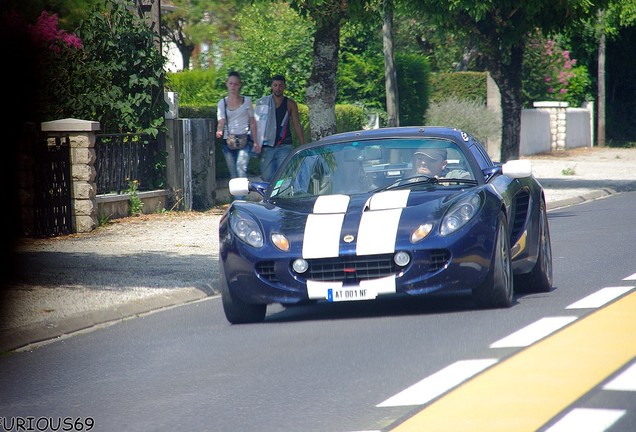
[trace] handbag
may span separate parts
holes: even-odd
[[[227,123],[228,123],[227,108],[227,102],[225,97],[224,102],[225,119],[226,119],[224,128],[226,129],[226,144],[230,150],[239,150],[243,149],[247,146],[248,140],[248,134],[230,134],[229,129]]]
[[[248,138],[248,134],[242,134],[238,135],[234,134],[228,134],[226,141],[227,145],[230,150],[239,150],[243,149],[247,146]]]

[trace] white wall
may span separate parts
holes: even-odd
[[[523,109],[522,114],[521,123],[520,156],[549,152],[558,149],[552,148],[551,139],[551,133],[550,116],[547,110],[543,109]],[[592,134],[593,126],[593,110],[591,106],[588,108],[566,108],[566,129],[565,148],[590,147],[593,145],[593,138]]]
[[[521,128],[520,147],[519,151],[520,155],[532,155],[532,154],[549,152],[551,148],[550,115],[546,110],[532,109],[523,109],[521,119]]]
[[[567,125],[566,148],[586,147],[592,147],[591,126],[591,113],[589,110],[581,108],[569,108],[567,111]]]

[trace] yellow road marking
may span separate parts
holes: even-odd
[[[487,370],[436,401],[392,430],[396,432],[468,431],[509,432],[535,431],[636,356],[636,291],[610,305],[578,320],[569,326]]]

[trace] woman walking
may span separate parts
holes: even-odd
[[[247,169],[250,157],[250,150],[249,145],[253,142],[253,149],[256,153],[260,153],[260,145],[256,141],[256,123],[251,98],[240,94],[242,84],[240,74],[232,70],[228,75],[226,86],[229,94],[217,103],[217,116],[218,122],[217,126],[216,137],[224,139],[222,150],[231,178],[242,177],[247,177]],[[253,141],[248,138],[248,134],[253,137]]]

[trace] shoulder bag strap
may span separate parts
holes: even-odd
[[[230,135],[229,134],[229,127],[228,125],[229,121],[227,111],[227,98],[224,97],[223,99],[224,103],[224,107],[225,119],[224,129],[226,129],[226,136]]]

